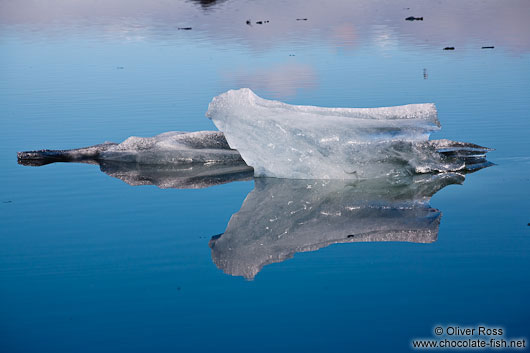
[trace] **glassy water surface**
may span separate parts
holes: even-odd
[[[418,1],[334,1],[326,5],[318,1],[110,1],[106,2],[0,1],[1,204],[0,209],[0,346],[5,352],[119,352],[174,351],[285,352],[409,351],[412,338],[432,336],[433,327],[440,324],[501,326],[509,337],[530,337],[530,308],[526,302],[530,292],[529,174],[530,4],[526,1],[445,1],[434,3]],[[211,98],[227,90],[247,86],[263,97],[292,103],[332,107],[374,107],[427,102],[435,102],[443,129],[431,137],[471,142],[496,149],[487,156],[495,165],[471,174],[412,180],[400,186],[359,183],[254,179],[243,170],[230,180],[192,179],[170,168],[134,169],[118,164],[55,163],[39,167],[17,165],[16,152],[44,148],[60,149],[81,147],[109,141],[120,142],[131,136],[151,136],[167,131],[216,130],[204,115]],[[405,21],[408,16],[423,17],[422,21]]]

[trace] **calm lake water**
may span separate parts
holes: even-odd
[[[0,164],[0,352],[308,352],[409,351],[412,338],[433,337],[433,327],[486,325],[505,328],[505,338],[530,337],[530,138],[530,1],[359,1],[186,1],[0,1]],[[350,199],[336,201],[328,192],[299,194],[299,186],[251,179],[199,189],[163,189],[156,186],[133,186],[102,173],[96,165],[59,163],[38,167],[18,166],[15,152],[42,148],[67,149],[171,131],[216,130],[204,115],[211,98],[227,90],[248,86],[260,96],[292,103],[334,107],[373,107],[428,102],[436,103],[443,129],[431,136],[475,143],[496,149],[487,158],[496,165],[466,176],[465,183],[449,185],[427,199],[438,187],[427,189],[423,204],[401,214],[362,214],[346,220],[343,227],[374,229],[390,218],[413,229],[430,229],[440,221],[438,232],[412,242],[380,241],[333,244],[336,223],[315,220],[311,239],[303,229],[291,243],[266,243],[265,255],[240,248],[239,256],[222,260],[222,246],[262,246],[252,225],[279,211],[265,196],[272,191],[295,198],[308,197],[328,207],[365,198],[352,192]],[[372,185],[358,192],[385,205],[402,197]],[[255,260],[254,272],[238,272],[230,261],[246,268]],[[423,17],[423,21],[405,21],[408,16]],[[240,214],[226,229],[232,214]],[[429,225],[415,221],[429,219]]]

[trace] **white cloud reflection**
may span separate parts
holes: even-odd
[[[248,87],[257,92],[267,92],[267,94],[275,98],[287,98],[296,96],[299,88],[310,89],[317,87],[317,75],[312,66],[294,61],[274,65],[269,67],[261,68],[240,68],[236,71],[226,72],[222,75],[224,80],[236,87]]]

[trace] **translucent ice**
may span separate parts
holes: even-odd
[[[480,168],[488,164],[484,156],[489,149],[477,145],[447,140],[428,141],[429,133],[440,128],[434,104],[421,104],[384,108],[351,109],[347,108],[321,108],[309,106],[293,106],[280,102],[261,99],[248,89],[227,92],[212,99],[207,114],[222,131],[168,132],[152,137],[131,137],[120,143],[108,143],[71,150],[46,150],[22,152],[18,153],[19,163],[29,165],[40,165],[56,162],[73,162],[98,163],[105,172],[104,164],[108,166],[115,161],[114,167],[127,172],[116,174],[122,179],[134,183],[136,176],[150,178],[158,185],[187,185],[187,181],[182,184],[176,179],[191,180],[197,176],[216,177],[223,169],[231,174],[246,173],[254,166],[254,175],[298,179],[364,179],[378,177],[400,178],[420,173],[450,172]],[[175,183],[167,179],[169,170],[174,171]],[[236,166],[213,170],[211,165]],[[182,167],[195,163],[194,167]],[[165,168],[153,168],[154,164]],[[226,180],[233,180],[233,174]]]
[[[224,134],[230,146],[237,149],[246,163],[254,168],[255,176],[263,176],[300,179],[352,179],[408,175],[416,173],[443,172],[465,169],[468,162],[477,163],[476,158],[482,158],[488,149],[479,146],[449,141],[428,141],[429,133],[441,128],[434,104],[416,104],[379,108],[323,108],[311,106],[297,106],[260,98],[247,88],[225,92],[213,99],[206,114]],[[469,150],[465,153],[453,153],[457,147]],[[440,145],[448,150],[440,154]]]

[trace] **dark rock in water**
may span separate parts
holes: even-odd
[[[494,46],[482,46],[481,50],[482,49],[494,49]]]
[[[190,1],[199,4],[204,10],[208,10],[208,9],[225,1],[226,0],[188,0]]]
[[[404,20],[411,21],[423,21],[423,17],[418,17],[410,16],[408,17]]]
[[[455,50],[455,47],[446,47],[442,50]]]
[[[192,30],[192,27],[178,27],[178,30]]]
[[[298,18],[295,20],[300,21],[306,21],[309,19],[305,18]]]

